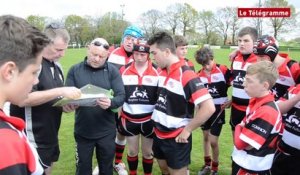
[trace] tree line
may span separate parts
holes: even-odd
[[[268,31],[268,34],[273,34],[275,38],[286,32],[295,31],[299,29],[298,20],[298,15],[293,5],[289,4],[287,0],[267,0],[262,4],[256,4],[256,7],[290,7],[291,11],[291,18],[238,18],[237,7],[226,7],[218,9],[214,12],[210,10],[205,10],[197,11],[194,7],[187,3],[174,3],[167,7],[165,11],[161,11],[154,9],[149,10],[139,15],[136,25],[142,28],[146,38],[159,31],[164,30],[171,32],[173,34],[182,34],[189,40],[190,44],[232,45],[236,45],[236,35],[239,29],[246,25],[256,27],[258,30],[259,34],[264,34],[263,31]],[[122,31],[132,23],[123,19],[123,15],[116,12],[109,12],[101,16],[96,17],[88,16],[81,16],[73,14],[58,19],[59,22],[64,24],[65,28],[69,31],[71,38],[71,43],[79,44],[83,46],[95,37],[102,37],[107,39],[110,44],[120,44],[122,37]],[[31,15],[27,17],[28,22],[42,30],[48,22],[54,20],[49,17],[35,15]],[[291,41],[298,44],[300,43],[300,38],[295,38]]]

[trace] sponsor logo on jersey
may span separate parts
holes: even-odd
[[[255,124],[251,124],[251,127],[254,129],[259,131],[264,134],[267,134],[267,131],[259,126]]]
[[[129,101],[136,101],[138,100],[143,101],[147,100],[148,101],[149,99],[148,94],[145,88],[145,90],[139,90],[137,86],[136,89],[135,89],[130,97]]]

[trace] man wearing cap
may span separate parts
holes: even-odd
[[[44,31],[45,35],[51,40],[50,44],[45,48],[42,54],[43,57],[41,65],[41,69],[38,76],[39,83],[34,86],[32,91],[26,99],[18,106],[12,104],[10,107],[10,114],[13,116],[20,116],[26,123],[26,134],[31,144],[37,149],[40,159],[45,170],[45,175],[50,175],[53,164],[58,160],[60,152],[58,138],[58,134],[60,126],[63,109],[62,107],[53,107],[53,105],[59,98],[64,97],[73,99],[81,95],[80,89],[73,87],[63,87],[63,79],[64,81],[63,73],[57,61],[63,57],[68,45],[69,39],[70,39],[68,31],[61,25],[57,23],[52,23],[47,25]]]
[[[150,47],[146,45],[146,41],[140,41],[134,45],[133,52],[133,57],[134,61],[124,66],[120,69],[125,88],[126,95],[124,104],[121,111],[121,116],[119,119],[118,132],[125,136],[128,144],[127,161],[128,162],[130,175],[136,175],[139,160],[138,156],[139,152],[139,143],[141,137],[142,162],[144,173],[144,175],[151,175],[152,173],[153,158],[152,153],[153,133],[153,124],[151,120],[151,116],[157,99],[158,79],[158,72],[155,65],[150,61],[149,52]]]
[[[77,164],[76,175],[81,175],[92,174],[92,160],[94,149],[95,149],[97,159],[100,172],[99,174],[112,175],[113,173],[113,161],[115,153],[115,148],[116,126],[113,109],[117,108],[123,105],[125,94],[123,82],[118,69],[113,65],[107,61],[109,45],[105,39],[101,38],[95,38],[90,44],[87,49],[87,55],[83,61],[71,67],[68,73],[66,81],[66,86],[73,86],[80,88],[88,84],[91,84],[108,90],[112,89],[114,93],[114,97],[112,99],[108,98],[99,98],[96,105],[91,107],[75,106],[69,105],[65,107],[68,112],[76,109],[75,116],[75,120],[74,135],[76,143],[76,162]]]
[[[272,36],[268,35],[264,35],[260,37],[254,45],[253,52],[257,57],[258,62],[259,61],[264,60],[268,60],[272,62],[276,65],[277,68],[279,73],[279,77],[275,84],[272,88],[272,90],[275,96],[276,101],[277,100],[284,95],[291,86],[295,86],[296,84],[297,79],[299,78],[299,74],[300,70],[299,62],[296,61],[291,59],[288,55],[288,54],[283,53],[279,53],[279,46],[277,40]]]

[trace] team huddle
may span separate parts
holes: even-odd
[[[243,27],[238,34],[238,49],[230,54],[231,67],[217,63],[212,49],[205,47],[199,48],[194,55],[195,63],[201,65],[201,69],[196,71],[193,62],[186,58],[188,50],[188,42],[184,36],[173,36],[166,32],[158,32],[146,39],[141,29],[133,24],[124,30],[120,47],[111,50],[108,42],[103,38],[94,38],[87,47],[87,53],[80,63],[73,65],[64,78],[59,60],[67,49],[70,37],[64,26],[54,23],[47,25],[44,31],[40,31],[21,18],[8,15],[0,17],[0,88],[1,92],[0,133],[0,174],[4,175],[51,174],[53,163],[57,161],[60,153],[58,137],[62,113],[75,111],[74,137],[75,141],[76,175],[112,175],[114,171],[120,175],[152,175],[153,161],[157,161],[162,175],[190,175],[192,141],[192,132],[200,127],[203,132],[203,165],[197,175],[219,175],[219,139],[225,120],[225,108],[231,108],[230,123],[234,146],[231,158],[232,162],[231,175],[297,175],[300,165],[300,64],[283,53],[279,53],[279,45],[275,38],[269,35],[258,36],[257,29],[250,27]],[[62,98],[77,99],[81,94],[80,88],[90,84],[113,92],[113,97],[100,97],[92,106],[81,106],[70,104],[58,107],[52,105]],[[9,115],[3,111],[4,102],[10,102]],[[127,167],[123,160],[124,148],[127,147]],[[94,152],[98,165],[93,169],[92,165]],[[143,172],[138,172],[138,162],[142,163]],[[228,97],[227,92],[232,85],[232,97]]]

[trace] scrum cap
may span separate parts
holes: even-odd
[[[142,30],[138,27],[133,25],[128,27],[127,27],[124,32],[123,35],[123,39],[125,36],[129,36],[127,35],[134,37],[138,39],[139,38],[143,37],[143,35]]]
[[[268,55],[272,62],[273,62],[279,51],[279,46],[277,40],[273,37],[268,35],[264,35],[260,37],[259,37],[256,43],[254,44],[253,53],[257,55]]]

